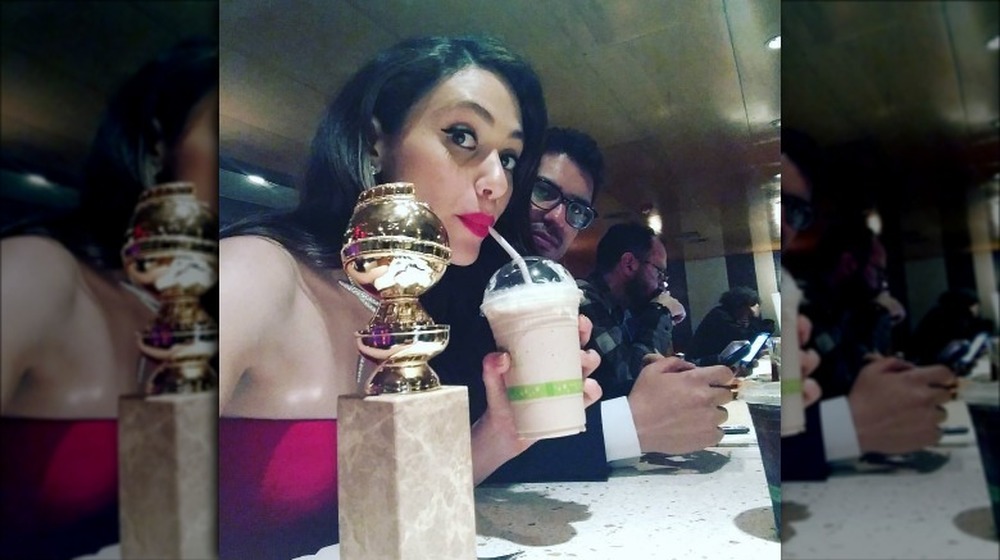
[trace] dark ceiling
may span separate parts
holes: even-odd
[[[914,217],[940,201],[941,187],[969,189],[1000,171],[997,153],[997,52],[984,46],[998,32],[997,2],[832,2],[779,4],[776,0],[616,0],[471,2],[467,0],[412,1],[310,0],[288,4],[231,0],[224,2],[2,2],[2,147],[4,168],[38,170],[71,185],[110,92],[143,62],[187,35],[219,35],[221,46],[220,157],[229,166],[258,170],[277,183],[293,186],[307,156],[307,147],[325,103],[349,74],[379,49],[413,34],[483,32],[501,37],[532,61],[543,80],[552,123],[587,130],[599,140],[609,165],[609,187],[597,205],[603,217],[579,238],[570,259],[585,260],[610,222],[659,214],[671,259],[695,259],[778,248],[770,212],[779,158],[777,119],[809,130],[824,144],[845,151],[870,151],[885,176],[902,169],[912,177],[913,192],[882,188],[872,179],[854,181],[856,190],[883,200],[901,196]],[[783,50],[767,50],[765,41],[781,32]]]
[[[807,131],[828,149],[832,162],[826,196],[841,206],[876,207],[885,218],[904,258],[910,260],[939,256],[947,252],[995,251],[999,248],[995,234],[987,247],[972,247],[968,208],[986,198],[995,212],[1000,168],[1000,99],[998,95],[998,51],[987,44],[997,36],[1000,1],[945,2],[832,2],[784,3],[782,9],[782,124]]]

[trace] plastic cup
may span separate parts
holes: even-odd
[[[739,399],[746,402],[751,416],[763,462],[767,484],[772,505],[776,533],[780,539],[781,527],[781,425],[781,382],[756,382],[746,381],[740,386]]]
[[[525,263],[531,283],[525,284],[525,275],[515,262],[508,263],[494,274],[487,286],[481,308],[489,323],[498,347],[511,355],[512,364],[507,379],[507,392],[512,405],[517,432],[521,438],[554,438],[578,433],[585,430],[584,402],[578,329],[578,315],[582,294],[569,272],[558,263],[537,257],[525,257]]]
[[[1000,382],[971,382],[962,386],[960,396],[967,403],[974,428],[982,462],[993,515],[995,532],[1000,535],[1000,469],[998,469],[998,455],[1000,455]]]

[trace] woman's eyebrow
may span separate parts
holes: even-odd
[[[495,125],[496,121],[491,112],[480,104],[471,100],[461,100],[443,109],[468,109],[474,112],[484,119],[489,125]],[[510,133],[510,137],[517,139],[523,140],[524,136],[522,130],[516,129]]]

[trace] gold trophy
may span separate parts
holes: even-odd
[[[369,395],[426,391],[440,386],[439,378],[427,362],[446,347],[449,339],[449,326],[435,324],[417,299],[441,279],[450,260],[451,253],[445,228],[427,204],[416,201],[411,183],[388,183],[373,187],[361,193],[345,234],[341,254],[344,270],[354,284],[380,300],[380,305],[366,328],[356,334],[360,354],[381,364],[365,382],[364,392]]]
[[[140,196],[127,231],[127,240],[122,251],[123,262],[127,275],[133,283],[154,296],[160,303],[158,314],[151,325],[142,333],[138,348],[149,358],[162,362],[143,385],[143,391],[148,395],[197,392],[215,389],[218,383],[217,376],[208,363],[218,347],[218,327],[201,306],[200,297],[218,281],[218,225],[215,215],[194,197],[192,183],[177,182],[158,185],[145,190]]]

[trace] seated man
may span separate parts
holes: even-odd
[[[630,342],[617,351],[636,357],[632,361],[634,369],[626,375],[630,389],[587,409],[587,431],[577,436],[539,441],[524,453],[499,469],[487,482],[538,480],[606,479],[609,461],[638,458],[643,452],[688,453],[716,444],[723,436],[718,426],[726,420],[726,413],[718,407],[731,400],[731,391],[720,387],[731,384],[733,373],[726,367],[698,368],[680,359],[655,353],[656,348]],[[592,206],[603,180],[603,161],[597,143],[583,132],[554,128],[549,131],[532,198],[531,220],[535,244],[543,256],[555,260],[563,257],[579,231],[590,225],[596,215]],[[591,341],[614,340],[622,334],[616,325],[596,324],[597,312],[585,302],[581,310],[595,323]],[[663,323],[657,337],[668,341],[671,315],[659,304],[654,308],[657,323]],[[613,363],[618,355],[602,354],[602,364]],[[602,377],[600,381],[606,396],[611,383]],[[674,315],[681,315],[684,308],[678,305]],[[612,367],[603,376],[614,376]],[[665,267],[665,250],[662,255]]]

